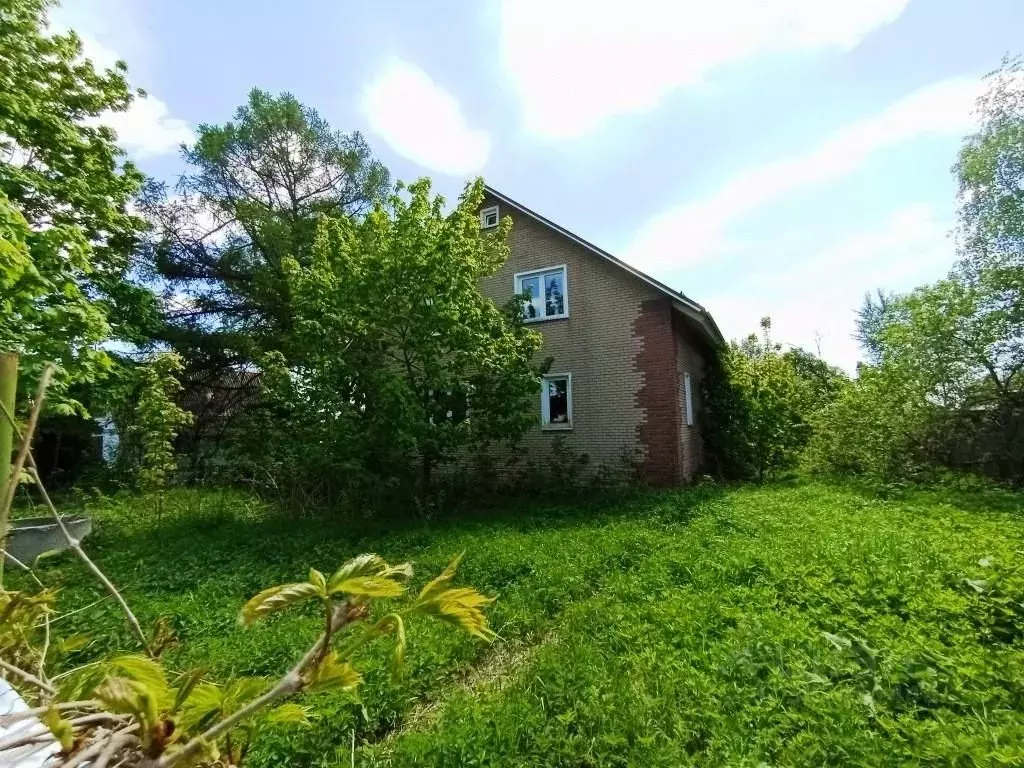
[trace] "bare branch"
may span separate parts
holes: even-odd
[[[45,665],[51,640],[50,616],[50,612],[47,607],[44,611],[44,620],[45,624],[44,635],[44,641],[39,660],[37,670],[37,676],[40,680],[47,681],[47,677],[45,671]]]
[[[35,743],[47,742],[56,743],[52,733],[44,726],[40,723],[41,730],[36,729],[28,733],[22,734],[4,741],[0,741],[0,753]]]
[[[72,536],[48,494],[42,482],[31,449],[25,452],[25,458],[35,480],[40,495],[59,526],[69,546],[92,573],[106,588],[118,603],[138,637],[144,650],[148,651],[148,641],[136,617],[121,594],[114,585],[83,550],[79,541]],[[0,411],[10,422],[13,428],[20,438],[25,439],[27,444],[28,437],[23,438],[11,413],[0,402]]]
[[[137,725],[119,732],[112,737],[98,758],[94,768],[105,768],[113,758],[119,748],[132,744],[138,740],[134,733],[137,729]]]
[[[55,691],[52,686],[30,673],[0,658],[0,667],[9,672],[16,675],[40,689],[46,693],[52,695]]]
[[[114,723],[125,724],[129,722],[126,715],[120,715],[108,712],[98,712],[79,716],[74,718],[69,721],[73,728],[82,728],[103,723]]]
[[[38,716],[52,709],[56,709],[60,711],[79,709],[96,709],[102,706],[100,702],[95,700],[78,700],[80,701],[61,702],[3,715],[0,715],[0,723],[6,727],[12,723]]]
[[[99,739],[93,744],[79,752],[64,764],[63,768],[72,768],[83,765],[86,761],[99,755],[99,761],[96,765],[106,764],[118,749],[135,739],[134,733],[140,727],[136,724],[121,730],[112,732],[107,739]]]
[[[0,556],[10,560],[13,564],[29,574],[39,587],[45,589],[45,585],[41,581],[36,575],[32,568],[2,547],[0,547]]]

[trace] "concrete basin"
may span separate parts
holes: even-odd
[[[41,555],[48,552],[62,551],[69,548],[66,538],[53,517],[41,517],[16,520],[11,521],[7,539],[6,550],[23,563],[31,563]],[[91,531],[91,520],[85,516],[63,517],[64,523],[73,537],[82,541]]]

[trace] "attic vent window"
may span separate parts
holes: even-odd
[[[499,211],[498,206],[492,206],[481,209],[480,213],[480,226],[485,229],[496,227],[499,220]]]

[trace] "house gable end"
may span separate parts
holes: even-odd
[[[709,345],[716,347],[724,343],[724,338],[715,321],[704,307],[678,291],[673,289],[559,225],[506,196],[489,186],[485,186],[485,201],[483,208],[497,205],[501,216],[512,214],[514,221],[521,221],[524,216],[568,241],[579,246],[586,252],[616,267],[624,274],[645,284],[673,302],[676,309],[684,314],[697,326]]]

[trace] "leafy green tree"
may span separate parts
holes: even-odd
[[[134,96],[126,80],[124,63],[100,73],[82,55],[82,45],[76,34],[48,35],[46,15],[52,4],[49,0],[1,0],[0,5],[0,203],[5,253],[1,278],[5,319],[0,335],[1,345],[22,355],[22,386],[32,387],[45,359],[57,362],[61,368],[50,401],[68,407],[67,387],[70,381],[87,382],[101,375],[110,359],[96,344],[113,337],[135,341],[155,305],[151,292],[129,281],[130,254],[144,221],[130,212],[129,204],[143,182],[140,172],[125,160],[112,130],[97,123],[104,113],[127,109]]]
[[[965,300],[975,316],[977,341],[970,335],[965,336],[973,348],[976,364],[983,368],[987,382],[1003,398],[1021,389],[1019,374],[1024,365],[1024,61],[1019,57],[1005,58],[1001,66],[987,78],[988,87],[978,102],[977,111],[981,121],[980,130],[966,138],[954,169],[959,181],[959,223],[958,238],[962,257],[952,276],[967,287]]]
[[[346,457],[378,475],[400,478],[413,463],[419,468],[416,483],[425,497],[430,492],[434,470],[454,458],[495,441],[515,440],[531,423],[539,373],[530,363],[539,345],[539,335],[524,327],[514,306],[502,311],[478,291],[478,280],[498,269],[508,256],[508,222],[493,232],[481,233],[477,212],[484,196],[481,180],[467,187],[452,212],[445,214],[443,198],[431,195],[429,181],[422,180],[397,191],[362,219],[323,219],[309,265],[287,258],[284,267],[294,302],[296,353],[288,376],[279,378],[317,436],[298,435],[298,439],[328,448],[337,461]]]
[[[959,182],[960,239],[969,260],[979,267],[1024,268],[1024,108],[1024,60],[1019,57],[1006,57],[999,68],[988,76],[986,90],[976,105],[981,124],[979,130],[966,138],[954,170]]]
[[[935,416],[935,405],[928,399],[926,390],[912,370],[891,361],[882,366],[861,365],[855,380],[841,390],[837,398],[810,417],[811,435],[805,455],[806,465],[813,472],[839,476],[863,477],[882,483],[891,483],[916,478],[927,469],[926,437]]]
[[[874,364],[896,361],[918,379],[933,400],[948,407],[1007,398],[1020,389],[1019,379],[1024,363],[1024,68],[1019,58],[1011,58],[988,77],[988,87],[976,106],[981,122],[979,130],[966,138],[954,169],[959,182],[958,243],[960,258],[947,278],[900,296],[879,292],[877,299],[867,298],[860,313],[858,334]]]
[[[283,265],[289,259],[307,267],[320,217],[361,217],[388,190],[389,176],[360,135],[337,132],[314,110],[301,104],[290,93],[276,96],[254,89],[229,123],[199,126],[197,143],[183,149],[182,156],[188,167],[172,196],[162,185],[149,185],[141,207],[155,227],[145,259],[154,273],[168,286],[169,298],[162,337],[184,357],[189,374],[202,373],[207,384],[227,367],[245,365],[273,350],[288,355],[294,308]]]
[[[812,461],[842,473],[863,474],[888,481],[920,474],[927,466],[941,463],[978,468],[1005,479],[1020,478],[1024,456],[1019,427],[1023,403],[1021,381],[1024,364],[1024,68],[1019,58],[1010,58],[988,78],[987,90],[977,103],[980,129],[966,138],[954,169],[959,182],[958,244],[959,258],[946,278],[901,295],[879,292],[876,298],[868,296],[859,314],[858,333],[873,366],[864,368],[853,387],[818,423],[811,452]]]
[[[791,348],[782,354],[783,360],[790,365],[801,382],[805,401],[802,409],[805,414],[816,412],[837,399],[849,382],[849,378],[843,370],[829,364],[819,357],[801,348]]]
[[[873,294],[867,292],[861,307],[857,313],[856,330],[854,336],[859,342],[868,362],[873,365],[881,364],[882,357],[882,340],[880,335],[894,310],[893,301],[897,296],[893,292],[879,289]]]
[[[793,358],[783,355],[770,336],[770,318],[761,321],[762,336],[751,335],[738,344],[734,342],[720,352],[706,379],[705,388],[706,415],[704,434],[706,452],[711,470],[729,479],[756,479],[760,481],[771,475],[794,466],[808,435],[805,410],[809,401],[808,390],[793,364]]]
[[[885,483],[919,477],[935,465],[952,463],[975,469],[987,465],[1007,479],[1014,473],[1005,471],[1022,448],[1008,434],[1014,430],[1021,326],[1002,304],[1005,272],[988,269],[970,270],[964,260],[944,279],[903,294],[880,294],[877,302],[868,297],[859,317],[859,336],[867,345],[874,364],[863,366],[850,389],[814,422],[814,435],[808,456],[812,467],[837,474],[862,475]]]
[[[1013,386],[1024,359],[1019,348],[1024,336],[1024,329],[1013,315],[1004,311],[997,300],[1003,288],[988,281],[996,275],[986,271],[973,280],[955,272],[950,277],[893,299],[883,326],[878,333],[883,361],[898,362],[916,375],[922,385],[937,402],[952,408],[983,399],[986,392],[1001,395]]]
[[[908,454],[908,462],[895,457],[862,463],[864,473],[891,479],[897,467],[909,470],[930,463],[981,471],[1008,480],[1024,478],[1024,448],[1019,427],[1022,408],[1021,367],[1024,362],[1021,351],[1024,328],[1015,313],[1007,310],[1008,270],[986,268],[974,270],[963,261],[946,278],[903,295],[890,296],[871,333],[877,354],[878,380],[871,382],[871,396],[860,405],[868,406],[877,399],[871,415],[858,415],[859,420],[882,416],[891,422],[888,433],[895,429],[915,436],[913,446],[890,441],[885,444]],[[830,428],[833,434],[863,445],[869,425],[848,421],[848,426],[859,434],[843,432],[837,423]],[[881,385],[894,385],[890,392]]]
[[[168,477],[176,468],[174,442],[181,429],[191,421],[191,414],[181,408],[176,402],[182,387],[177,377],[183,368],[180,357],[174,352],[162,352],[139,364],[125,363],[119,367],[116,385],[110,387],[106,397],[106,405],[113,414],[120,436],[116,459],[119,470],[140,489],[149,491],[163,487]]]

